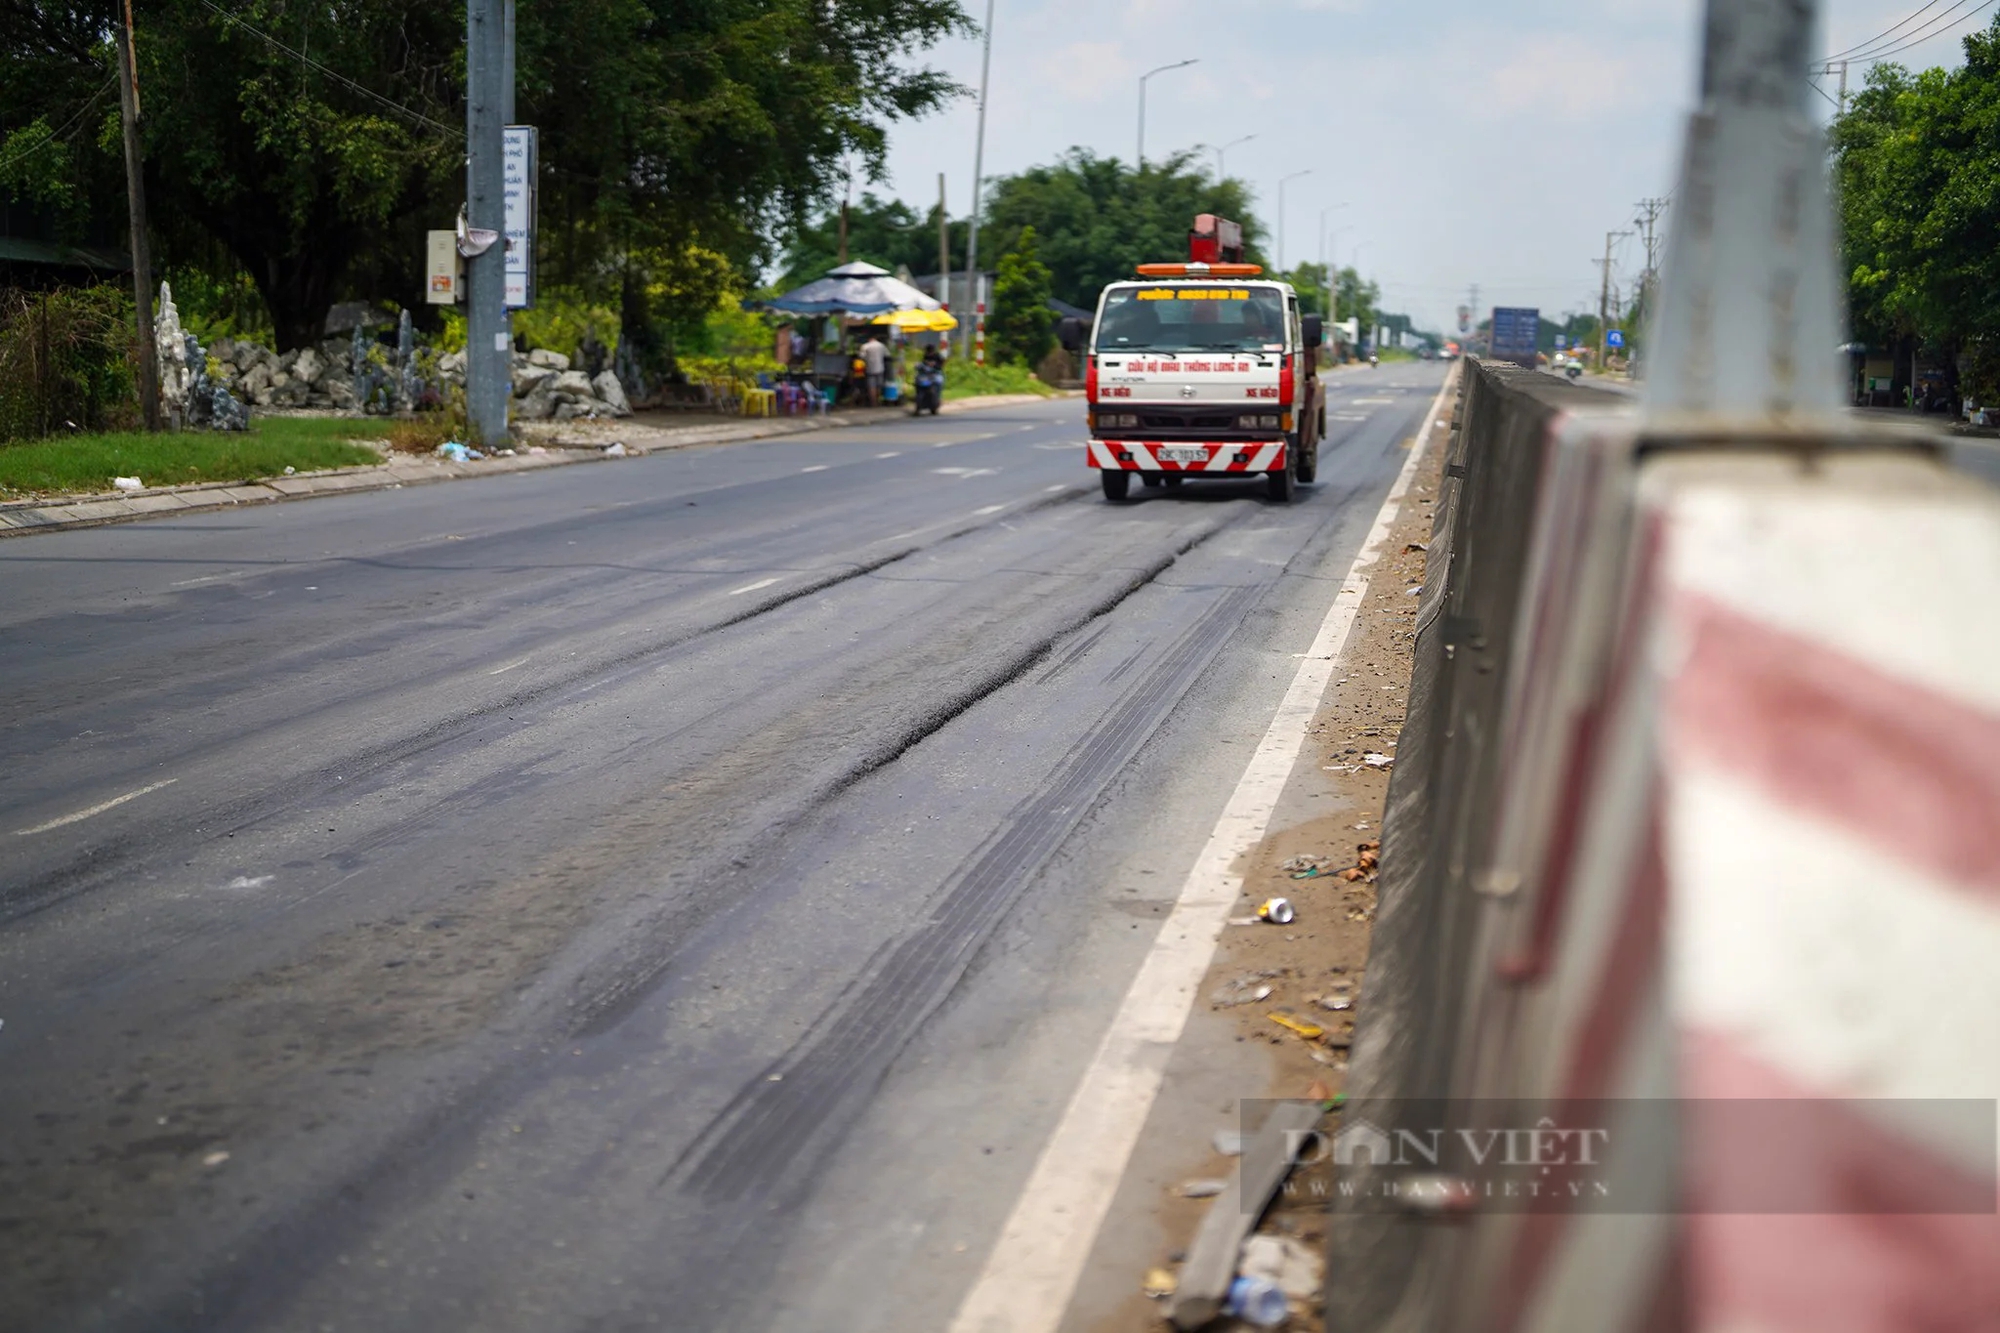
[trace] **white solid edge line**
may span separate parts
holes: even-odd
[[[1363,572],[1377,561],[1458,372],[1448,377],[1278,710],[1182,886],[1178,899],[1138,972],[1025,1185],[992,1251],[949,1326],[951,1333],[1053,1333],[1062,1319],[1151,1107],[1229,913],[1241,895],[1242,879],[1231,869],[1240,856],[1262,839],[1369,588]]]
[[[83,810],[72,813],[33,827],[17,830],[15,836],[26,836],[48,831],[87,819],[176,782],[179,778],[169,778],[110,799]]]

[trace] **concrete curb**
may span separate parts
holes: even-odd
[[[310,472],[249,482],[216,482],[150,489],[142,493],[102,493],[48,501],[23,501],[0,504],[0,538],[127,522],[169,514],[189,513],[536,470],[579,463],[615,461],[618,456],[602,452],[616,439],[608,436],[603,447],[553,447],[548,452],[454,464],[422,455],[375,465]],[[906,419],[902,409],[886,409],[843,418],[762,418],[736,426],[701,426],[649,431],[646,441],[625,444],[629,455],[707,444],[743,442]],[[966,398],[943,404],[942,413],[951,414],[984,408],[1052,401],[1041,396],[1023,394]]]

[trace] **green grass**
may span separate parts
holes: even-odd
[[[387,422],[346,419],[273,417],[257,420],[249,432],[111,433],[57,437],[0,445],[0,497],[17,498],[21,495],[110,491],[114,476],[137,476],[149,487],[205,482],[250,480],[282,474],[288,466],[300,471],[381,462],[378,451],[351,441],[383,436]]]
[[[1047,397],[1054,397],[1055,391],[1032,376],[1025,366],[992,364],[978,366],[955,359],[946,366],[944,399],[948,401],[965,397],[1008,394],[1035,394]]]

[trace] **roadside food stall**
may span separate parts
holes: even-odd
[[[808,360],[793,364],[786,377],[793,382],[809,382],[816,391],[842,397],[858,388],[851,366],[872,329],[888,328],[895,342],[904,326],[891,317],[921,315],[934,322],[938,317],[952,322],[947,325],[929,324],[925,327],[953,327],[956,323],[938,301],[873,264],[857,262],[835,267],[824,276],[769,301],[766,308],[776,312],[819,317],[817,336],[809,340]]]
[[[898,402],[901,395],[900,381],[908,369],[908,359],[922,354],[918,348],[935,344],[947,333],[958,327],[958,322],[949,312],[940,308],[933,310],[907,309],[876,316],[870,323],[877,327],[887,326],[891,331],[892,358],[886,402]]]

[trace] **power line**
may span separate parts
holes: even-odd
[[[1891,36],[1932,9],[1944,0],[1930,0],[1923,7],[1894,25],[1889,29],[1855,46],[1829,56],[1821,63],[1832,63],[1843,58],[1858,58],[1855,54]]]
[[[1993,0],[1980,0],[1972,12],[1961,14],[1968,4],[1974,4],[1974,0],[1955,0],[1952,6],[1922,26],[1886,42],[1875,42],[1848,57],[1852,60],[1885,60],[1933,38],[1953,22],[1963,22],[1990,4]]]
[[[90,95],[74,114],[60,126],[35,143],[0,161],[0,170],[6,169],[55,143],[63,141],[64,135],[88,113],[99,97],[114,84],[118,76],[114,73]]]
[[[1910,40],[1886,50],[1871,52],[1867,58],[1879,61],[1910,50],[1943,34],[1944,27],[1950,23],[1951,15],[1949,11],[1923,32],[1911,35]],[[1991,7],[1995,0],[1982,0],[1975,8],[1961,16],[1957,21],[1961,23],[1976,17],[1981,10]],[[1961,5],[1969,0],[1960,0]]]
[[[459,139],[464,137],[464,130],[446,124],[373,91],[265,33],[209,0],[200,0],[204,7],[280,51],[354,91],[394,111]]]

